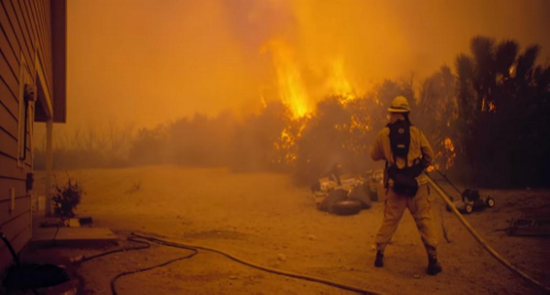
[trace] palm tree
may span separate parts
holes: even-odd
[[[512,66],[513,66],[516,60],[519,46],[518,43],[512,40],[507,40],[500,42],[496,49],[495,58],[495,69],[497,74],[501,74],[504,78],[509,78],[511,73]]]
[[[473,169],[471,174],[477,174],[477,179],[485,179],[496,184],[506,183],[512,185],[539,183],[548,183],[549,171],[550,157],[546,151],[550,148],[550,144],[545,134],[549,125],[550,67],[535,66],[540,49],[538,45],[529,46],[519,55],[519,44],[512,40],[505,40],[495,45],[495,39],[479,36],[471,40],[471,56],[463,54],[457,56],[455,63],[457,76],[459,113],[459,127],[461,135],[461,144],[466,158]],[[525,152],[526,144],[529,148],[529,153]]]
[[[459,117],[464,119],[468,118],[475,108],[475,97],[473,91],[473,84],[474,63],[471,57],[464,54],[460,54],[456,59],[455,66],[457,74],[458,90]]]

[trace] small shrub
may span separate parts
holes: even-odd
[[[66,186],[61,187],[56,184],[55,193],[53,197],[54,205],[54,214],[57,216],[70,218],[75,216],[74,210],[76,209],[81,200],[81,196],[83,195],[83,190],[81,185],[77,181],[73,181],[70,177],[66,185]]]

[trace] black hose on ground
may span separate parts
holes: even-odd
[[[19,258],[10,242],[7,238],[3,232],[0,232],[0,237],[8,248],[13,258],[17,265],[20,265],[20,261]],[[33,293],[34,294],[38,294],[38,293],[35,289],[31,289],[31,290]]]
[[[141,268],[136,270],[124,272],[117,275],[112,279],[110,283],[111,291],[113,295],[117,295],[118,294],[116,290],[116,281],[120,278],[126,276],[143,272],[147,271],[166,266],[175,262],[187,259],[189,259],[198,254],[198,250],[189,249],[194,252],[193,253],[180,257],[155,265],[149,267]],[[138,240],[132,239],[133,241],[137,241]]]
[[[184,249],[197,251],[202,250],[219,254],[241,264],[266,272],[302,280],[319,283],[345,290],[355,292],[361,294],[379,294],[379,293],[359,287],[348,285],[317,277],[284,271],[271,268],[259,265],[249,262],[220,250],[207,247],[188,244],[150,237],[132,233],[133,236],[146,240],[170,247],[174,247]]]
[[[150,243],[131,238],[127,240],[133,242],[140,244],[142,244],[139,246],[122,248],[104,252],[94,255],[88,257],[84,257],[81,259],[77,261],[74,262],[78,264],[86,262],[91,260],[109,255],[116,253],[130,251],[147,249],[151,247]]]
[[[20,265],[20,261],[19,258],[16,253],[11,244],[3,232],[0,232],[0,237],[8,248],[13,258],[17,265]]]
[[[121,252],[136,250],[142,250],[150,248],[151,244],[145,241],[148,241],[165,246],[188,250],[192,251],[193,253],[152,266],[126,272],[120,273],[113,278],[110,283],[111,291],[113,295],[117,295],[116,286],[116,282],[119,278],[130,275],[147,271],[165,266],[175,262],[191,258],[198,254],[200,250],[212,252],[219,254],[239,263],[259,270],[275,274],[302,280],[319,283],[345,290],[359,293],[360,294],[379,294],[379,293],[361,288],[340,283],[321,278],[305,275],[288,272],[267,267],[258,265],[244,260],[220,250],[215,249],[202,246],[197,246],[150,237],[132,233],[132,237],[127,240],[142,244],[142,246],[122,248],[101,253],[82,259],[76,263],[83,263],[94,259]]]
[[[151,270],[157,268],[162,267],[181,260],[188,259],[199,253],[193,249],[187,249],[193,251],[191,254],[173,259],[159,264],[148,267],[142,268],[136,270],[123,272],[118,274],[111,280],[110,285],[112,295],[117,295],[118,293],[116,289],[116,281],[122,277],[134,274]],[[142,250],[151,248],[151,244],[148,242],[140,240],[136,238],[131,237],[127,240],[133,242],[140,244],[140,245],[133,247],[127,247],[104,252],[94,255],[88,257],[84,257],[81,260],[74,262],[78,264],[86,262],[102,257],[121,252],[134,251]]]

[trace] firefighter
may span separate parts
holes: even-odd
[[[431,276],[443,271],[437,259],[436,248],[437,244],[431,207],[431,199],[426,177],[422,172],[429,166],[434,156],[432,148],[426,138],[420,130],[410,123],[409,117],[410,109],[407,99],[401,95],[393,99],[389,110],[389,124],[379,132],[371,151],[371,156],[374,161],[386,160],[386,168],[384,172],[384,184],[387,189],[383,222],[376,237],[376,244],[377,250],[375,262],[375,267],[384,267],[384,252],[387,245],[396,231],[405,209],[409,210],[415,221],[428,255],[428,264],[427,273]]]

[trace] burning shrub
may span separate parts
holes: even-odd
[[[81,185],[77,181],[73,181],[69,176],[66,186],[61,187],[56,184],[55,193],[53,197],[54,205],[54,215],[61,217],[66,217],[70,218],[75,216],[74,211],[81,200],[81,196],[83,195],[83,190]]]

